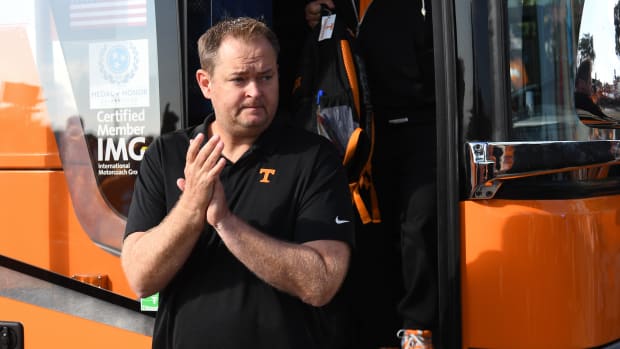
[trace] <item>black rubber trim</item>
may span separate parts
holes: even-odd
[[[580,199],[596,197],[616,195],[620,194],[620,178],[607,179],[598,181],[580,181],[568,182],[534,177],[507,181],[502,185],[494,197],[495,199],[534,200]]]
[[[620,349],[620,339],[617,339],[612,342],[608,343],[607,343],[603,345],[591,348],[592,349]]]

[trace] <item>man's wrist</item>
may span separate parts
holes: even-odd
[[[192,203],[188,201],[182,200],[183,196],[182,194],[180,199],[175,206],[174,211],[175,217],[177,217],[177,221],[184,222],[185,225],[199,231],[203,229],[205,224],[205,211],[200,209],[199,207]]]
[[[236,218],[230,211],[228,214],[223,217],[217,222],[213,225],[214,229],[219,233],[224,233],[231,230],[235,223],[233,222],[237,219]]]

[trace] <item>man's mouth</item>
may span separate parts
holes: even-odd
[[[265,108],[261,105],[250,105],[246,106],[242,106],[242,109],[261,109]]]

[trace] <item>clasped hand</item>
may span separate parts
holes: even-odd
[[[223,188],[219,176],[226,164],[226,160],[222,156],[224,145],[219,136],[215,135],[209,139],[202,147],[206,136],[200,132],[194,139],[190,139],[190,144],[186,156],[186,164],[184,170],[184,178],[177,179],[177,185],[183,193],[181,199],[184,205],[190,209],[202,212],[207,223],[214,226],[229,213]]]

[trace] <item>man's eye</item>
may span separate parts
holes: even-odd
[[[268,81],[272,79],[273,77],[273,75],[271,74],[267,75],[263,75],[261,78],[261,80],[266,81]]]

